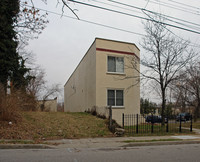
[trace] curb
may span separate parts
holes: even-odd
[[[0,144],[0,149],[53,149],[56,147],[46,145],[44,144]]]
[[[143,146],[152,146],[167,145],[173,145],[188,144],[200,144],[200,141],[198,140],[193,140],[191,141],[170,141],[154,142],[136,142],[130,143],[126,145],[120,146],[121,147],[128,147]]]

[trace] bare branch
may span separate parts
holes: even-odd
[[[25,44],[28,44],[29,39],[38,38],[38,36],[46,26],[46,25],[49,21],[47,19],[47,13],[42,13],[37,9],[34,6],[34,4],[32,0],[29,2],[31,4],[28,4],[28,2],[27,1],[23,2],[20,1],[20,11],[17,17],[17,23],[13,24],[17,33],[17,39],[21,42]]]
[[[64,4],[62,9],[63,11],[64,12],[63,8],[64,10],[64,6],[65,6],[76,16],[78,20],[80,20],[78,16],[74,11],[74,10],[71,9],[68,5],[65,0],[62,0],[63,4]]]

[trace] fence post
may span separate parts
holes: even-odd
[[[122,126],[124,130],[124,113],[122,113]]]
[[[138,135],[138,113],[136,116],[136,132]]]
[[[190,127],[190,132],[192,132],[192,114],[190,118],[191,122]]]
[[[151,133],[153,133],[153,126],[154,122],[153,119],[153,115],[152,113],[151,120],[151,124],[152,122],[151,129]]]
[[[134,130],[133,123],[134,118],[134,114],[132,114],[131,117],[131,134],[133,135]]]
[[[180,123],[179,128],[179,132],[181,132],[181,114],[179,117]]]
[[[109,128],[112,132],[112,106],[110,106],[109,109]]]
[[[167,115],[167,119],[166,132],[170,131],[168,129],[168,119],[169,117]]]

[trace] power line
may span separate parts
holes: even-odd
[[[70,16],[68,16],[64,14],[62,14],[48,10],[40,8],[34,6],[34,8],[35,8],[42,11],[52,14],[57,15],[59,16],[68,18],[83,22],[99,26],[112,29],[128,33],[136,35],[142,36],[144,37],[145,35],[140,33],[127,30],[124,29],[111,26],[100,23],[95,22],[86,20],[84,19],[80,19],[78,20],[77,18]],[[193,43],[190,43],[195,45],[189,45],[191,46],[200,48],[200,46]],[[31,7],[33,6],[26,5],[24,6]],[[178,37],[177,34],[176,36]]]
[[[184,41],[188,41],[184,39],[177,35],[173,32],[167,28],[165,26],[165,29],[175,36]],[[188,45],[192,47],[200,47],[199,45],[194,43],[190,42]],[[150,17],[149,14],[148,16]],[[192,45],[191,46],[191,44],[192,44]]]
[[[195,12],[197,11],[193,11],[193,13],[190,9],[186,9],[179,6],[180,7],[174,6],[176,5],[171,5],[171,4],[159,1],[159,4],[156,0],[156,2],[152,1],[149,0],[150,3],[152,3],[164,6],[170,8],[171,8],[182,11],[188,13],[194,14],[200,16],[200,14],[198,13]]]
[[[107,5],[114,7],[116,7],[122,9],[127,10],[132,12],[141,13],[141,12],[130,9],[129,9],[122,7],[114,5],[100,1],[96,0],[91,0],[95,2],[96,2]]]
[[[149,10],[135,6],[119,2],[112,0],[106,0],[108,1],[122,5],[124,5],[124,6],[133,8],[138,9],[144,11],[146,11],[153,14],[162,16],[163,17],[166,19],[165,17],[167,17],[178,20],[191,24],[193,24],[197,26],[200,26],[200,25],[195,23],[191,22],[181,19],[174,17],[159,13]],[[178,36],[173,32],[168,29],[167,30],[177,37],[183,40],[184,40],[184,39]],[[199,45],[194,43],[190,43],[194,45],[189,45],[195,47],[199,47]],[[188,25],[177,22],[177,23],[182,25],[186,26],[190,27],[188,26],[190,25]],[[174,22],[173,20],[167,19],[168,20]],[[148,14],[146,15],[149,17],[150,17]],[[191,27],[192,27],[194,26],[190,26]]]
[[[189,6],[185,7],[182,7],[180,6],[181,3],[174,1],[173,0],[174,3],[177,2],[175,3],[180,5],[176,5],[170,3],[164,2],[161,0],[151,0],[153,1],[157,1],[156,2],[160,4],[158,5],[162,5],[165,6],[165,5],[172,8],[175,7],[176,7],[176,9],[186,12],[189,12],[194,14],[199,15],[199,11],[193,10],[190,8],[191,9],[187,8]]]
[[[171,18],[177,20],[185,22],[191,24],[195,25],[200,26],[200,24],[195,23],[190,21],[185,20],[171,16],[163,14],[153,11],[142,8],[135,6],[123,3],[112,0],[107,0],[114,3],[116,3],[129,7],[137,9],[144,11],[146,11],[154,14],[161,15],[162,16]]]
[[[188,27],[193,28],[198,30],[198,28],[191,26],[191,25],[192,24],[200,27],[200,25],[192,22],[177,18],[163,14],[159,13],[149,10],[142,8],[127,4],[119,2],[112,0],[108,0],[108,1],[122,5],[128,7],[134,8],[140,10],[144,12],[144,11],[148,12],[152,14],[158,15],[163,17],[168,20],[169,21],[171,21],[180,25],[182,25]],[[173,19],[178,20],[184,22],[189,23],[190,25],[188,25],[172,20],[170,20]],[[164,17],[168,17],[168,18],[166,18]],[[172,19],[168,19],[169,18],[171,18]]]
[[[65,15],[66,14],[62,14],[48,10],[40,8],[34,6],[34,8],[35,8],[42,11],[56,15],[63,17],[69,18],[87,23],[95,25],[104,27],[120,31],[132,34],[143,36],[144,36],[146,35],[137,32],[133,32],[128,30],[123,29],[111,26],[100,23],[95,22],[86,20],[84,19],[80,19],[79,17],[79,20],[77,18]],[[26,5],[24,6],[31,7],[33,6]]]
[[[181,19],[174,17],[162,14],[152,11],[142,8],[126,4],[111,0],[107,0],[107,1],[115,3],[126,6],[127,7],[131,7],[142,11],[142,12],[146,11],[152,14],[158,15],[163,17],[167,20],[180,25],[194,29],[199,30],[200,30],[200,28],[199,28],[200,26],[200,25],[192,22]],[[124,9],[130,11],[139,13],[141,12],[139,12],[125,8],[120,7],[115,5],[111,5],[111,4],[96,0],[92,0],[92,1],[107,5],[114,7],[121,8],[119,9]],[[189,25],[182,23],[172,20],[170,20],[172,19],[178,20],[184,22],[189,23]],[[199,27],[195,27],[191,25],[191,24],[195,25]],[[168,18],[166,18],[167,16]],[[170,18],[172,18],[170,19],[169,18]]]
[[[179,4],[185,6],[199,10],[200,10],[200,8],[193,6],[183,3],[172,0],[168,0],[168,1],[172,1],[171,2]]]
[[[103,7],[90,4],[86,3],[73,0],[68,0],[68,1],[76,3],[87,6],[100,9],[116,13],[124,15],[133,17],[145,20],[150,21],[157,23],[158,23],[168,26],[179,29],[194,33],[199,34],[200,34],[200,32],[192,30],[178,26],[167,23],[162,22],[155,20],[149,19],[144,17],[131,14],[119,11],[118,11],[111,9]]]

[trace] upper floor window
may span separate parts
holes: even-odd
[[[121,57],[108,56],[108,72],[125,73],[124,72],[124,59],[125,58]]]

